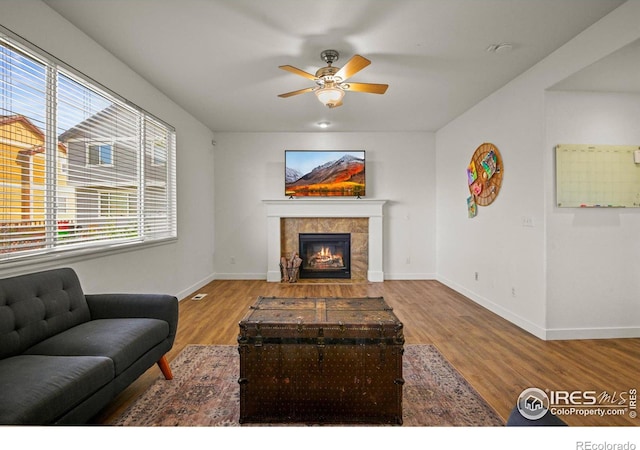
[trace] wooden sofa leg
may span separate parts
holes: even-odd
[[[165,354],[157,363],[166,380],[172,380],[173,378],[172,372]]]

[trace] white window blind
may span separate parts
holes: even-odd
[[[66,251],[84,251],[172,238],[176,238],[175,152],[176,146],[174,129],[47,55],[3,33],[0,28],[0,262],[4,262]]]

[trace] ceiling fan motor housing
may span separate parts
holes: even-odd
[[[321,57],[327,64],[331,65],[331,64],[339,59],[339,55],[338,51],[329,49],[330,50],[325,50],[321,52]]]
[[[334,75],[341,69],[334,67],[332,67],[332,63],[339,59],[339,54],[337,50],[325,50],[321,53],[321,57],[328,65],[325,67],[321,68],[316,71],[315,76],[319,79],[315,82],[321,86],[334,86],[342,81],[339,77],[335,79]]]

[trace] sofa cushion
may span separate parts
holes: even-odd
[[[52,423],[59,417],[108,384],[114,377],[114,364],[109,358],[97,356],[93,357],[21,355],[0,360],[0,390],[2,398],[0,405],[0,424],[41,424]]]
[[[23,353],[37,355],[104,356],[113,359],[116,377],[152,348],[168,338],[169,332],[169,324],[165,321],[156,319],[136,318],[121,318],[119,319],[105,319],[93,320],[79,325],[43,341],[28,349]]]
[[[45,339],[79,324],[90,320],[90,312],[78,278],[72,269],[62,268],[3,279],[0,285],[0,358],[18,355],[28,348]]]

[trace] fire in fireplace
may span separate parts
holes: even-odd
[[[349,233],[299,233],[299,253],[300,257],[303,261],[300,267],[300,278],[350,278],[350,243],[351,239]]]

